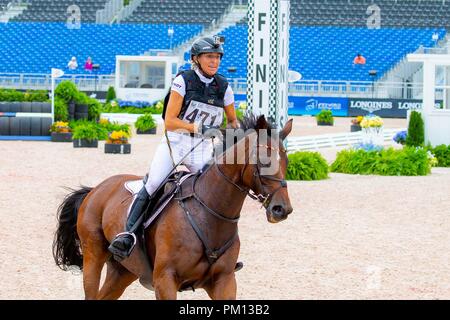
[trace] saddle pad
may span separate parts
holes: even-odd
[[[134,181],[128,181],[124,183],[124,186],[126,190],[130,192],[133,196],[133,200],[131,201],[130,205],[127,210],[127,217],[129,216],[130,212],[130,210],[137,197],[137,193],[142,189],[143,185],[143,181],[141,180],[136,180]]]

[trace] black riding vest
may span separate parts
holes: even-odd
[[[205,103],[220,108],[224,108],[224,98],[228,85],[228,81],[222,75],[216,74],[213,81],[208,85],[201,81],[199,77],[194,70],[187,70],[180,73],[183,77],[185,83],[186,91],[180,113],[178,117],[182,119],[192,100]]]

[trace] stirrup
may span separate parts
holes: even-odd
[[[113,255],[115,260],[119,262],[129,257],[131,253],[136,245],[137,241],[137,238],[135,234],[126,231],[118,234],[115,237],[108,248],[108,249]],[[117,239],[121,237],[122,236],[131,236],[133,240],[133,243],[130,248],[126,251],[122,249],[115,246],[114,243]]]

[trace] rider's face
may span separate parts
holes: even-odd
[[[217,73],[221,60],[221,55],[218,53],[205,53],[197,57],[197,60],[203,71],[204,72],[209,76],[213,76]]]

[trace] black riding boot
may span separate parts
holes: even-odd
[[[143,213],[144,209],[148,206],[151,199],[150,198],[144,184],[144,186],[139,192],[135,201],[134,202],[127,220],[125,232],[118,234],[113,240],[108,248],[111,253],[113,253],[114,257],[118,262],[128,257],[131,253],[133,249],[136,244],[137,240],[135,233],[142,221],[136,222],[143,219],[139,219]]]

